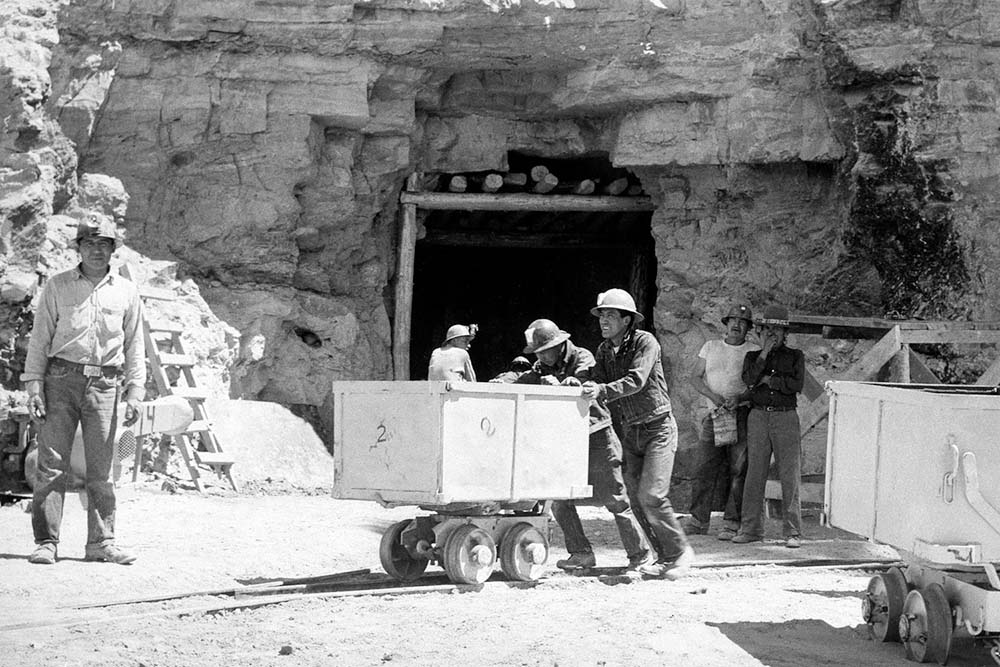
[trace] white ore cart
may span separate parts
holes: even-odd
[[[947,663],[953,638],[973,636],[993,642],[991,654],[1000,665],[1000,580],[996,568],[1000,555],[1000,402],[997,388],[980,386],[898,385],[839,381],[826,383],[830,401],[824,513],[829,524],[896,548],[906,561],[906,568],[892,568],[870,580],[863,603],[863,615],[873,637],[880,641],[902,641],[910,661]]]
[[[334,497],[373,500],[387,506],[415,505],[435,513],[396,523],[383,534],[379,556],[386,573],[404,582],[419,578],[431,561],[440,564],[454,583],[481,583],[490,577],[497,561],[508,578],[525,581],[539,578],[549,553],[547,500],[589,498],[592,491],[588,483],[589,404],[579,388],[463,382],[358,382],[334,382],[332,386],[333,431],[335,470]]]

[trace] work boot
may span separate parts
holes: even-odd
[[[136,560],[136,556],[112,544],[104,545],[86,545],[85,550],[85,560],[89,561],[108,562],[118,564],[127,565],[132,563]]]
[[[44,543],[38,545],[28,559],[30,563],[37,564],[50,565],[55,564],[57,557],[57,547],[55,543]]]
[[[732,541],[736,536],[738,532],[730,528],[725,526],[717,535],[717,539],[721,541]]]
[[[638,572],[641,567],[650,564],[652,559],[651,558],[652,554],[648,549],[630,557],[626,571],[627,572]]]
[[[584,554],[571,554],[569,558],[557,561],[556,567],[566,571],[571,571],[592,568],[596,566],[596,559],[593,553],[586,553]]]
[[[787,538],[785,545],[787,548],[796,549],[801,546],[801,541],[800,536],[796,535],[792,535]]]
[[[708,530],[708,524],[702,524],[691,517],[690,517],[681,525],[686,535],[703,534],[707,534]]]
[[[739,533],[731,539],[732,543],[741,544],[754,542],[758,542],[762,541],[762,537],[750,535],[745,533]]]
[[[665,561],[661,560],[654,563],[639,567],[639,572],[648,577],[655,578],[664,578],[674,581],[688,574],[695,558],[695,553],[692,547],[688,545],[681,554],[675,559],[671,561]]]

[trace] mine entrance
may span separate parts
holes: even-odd
[[[650,232],[651,206],[635,211],[638,197],[610,197],[597,194],[582,204],[604,202],[608,210],[550,210],[569,198],[558,195],[514,195],[508,210],[451,210],[428,194],[436,210],[420,209],[419,218],[426,233],[415,244],[409,361],[409,378],[425,379],[430,352],[441,343],[450,324],[477,323],[480,329],[470,353],[480,382],[506,369],[512,358],[523,353],[525,328],[536,318],[547,317],[571,333],[575,342],[594,351],[601,339],[596,320],[589,312],[599,292],[612,287],[626,288],[635,296],[649,328],[656,291],[654,243]],[[502,207],[506,201],[501,193],[491,197],[489,207]],[[474,206],[476,194],[464,194],[463,205]],[[546,210],[525,210],[535,202]],[[618,206],[633,210],[613,210]]]

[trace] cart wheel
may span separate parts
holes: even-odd
[[[504,536],[499,546],[499,557],[502,571],[510,580],[529,581],[537,580],[544,571],[544,565],[548,556],[548,545],[545,536],[531,524],[526,522],[520,522],[511,527]]]
[[[460,584],[484,583],[492,573],[496,558],[496,546],[490,533],[472,524],[463,524],[452,531],[445,541],[443,553],[444,568],[452,582]]]
[[[899,621],[908,589],[904,575],[898,568],[893,567],[883,574],[875,575],[869,582],[863,603],[863,617],[868,625],[869,631],[873,639],[883,642],[899,641]]]
[[[420,577],[428,566],[428,560],[411,556],[401,541],[402,532],[413,522],[410,520],[404,520],[392,525],[382,536],[379,551],[380,560],[383,568],[390,576],[401,581],[412,581]]]
[[[941,584],[933,583],[921,590],[913,590],[906,597],[899,623],[899,636],[905,647],[907,658],[916,662],[928,662],[935,661],[944,665],[949,657],[953,623],[950,607]]]

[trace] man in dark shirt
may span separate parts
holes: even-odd
[[[743,514],[739,532],[732,541],[737,544],[763,540],[764,533],[764,494],[772,452],[777,463],[782,490],[783,534],[788,548],[799,548],[801,535],[800,483],[801,479],[800,425],[796,409],[796,395],[803,390],[805,369],[803,351],[785,346],[789,323],[787,309],[779,306],[767,306],[759,323],[762,327],[761,350],[749,352],[744,359],[743,380],[750,389],[751,408],[747,428],[748,466],[742,506]]]

